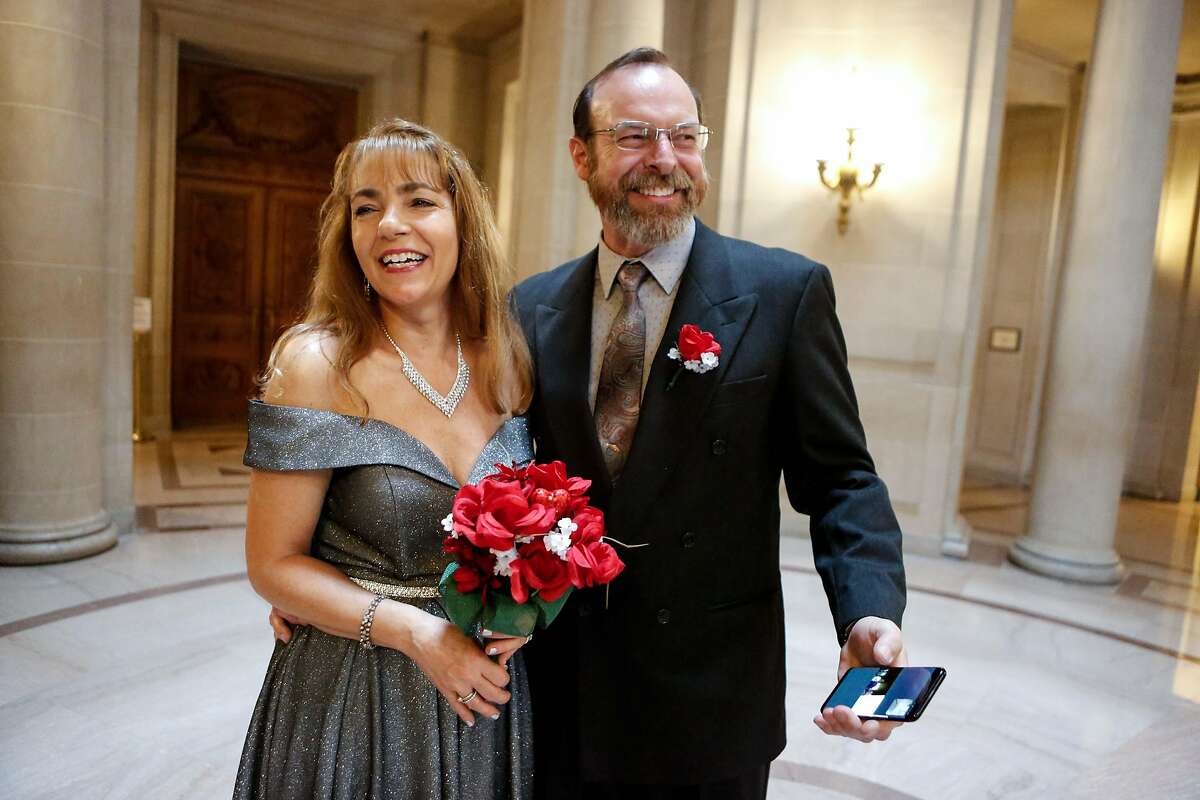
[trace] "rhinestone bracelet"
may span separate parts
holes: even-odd
[[[376,609],[379,604],[384,599],[381,595],[376,595],[364,612],[360,623],[359,638],[359,644],[365,649],[369,650],[374,648],[371,638],[371,631]]]

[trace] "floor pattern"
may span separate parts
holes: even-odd
[[[1006,562],[1007,545],[1023,531],[1028,493],[1007,487],[967,485],[962,509],[976,530],[968,560],[907,556],[910,592],[904,632],[911,662],[946,666],[950,676],[922,720],[899,731],[889,742],[868,745],[822,736],[810,719],[832,684],[837,654],[828,613],[807,540],[788,536],[780,552],[788,626],[788,746],[772,768],[770,800],[929,800],[1200,797],[1194,769],[1200,730],[1200,581],[1197,577],[1195,507],[1126,500],[1117,544],[1131,571],[1118,588],[1071,585],[1030,574]],[[228,796],[249,715],[272,646],[264,604],[246,581],[241,547],[248,475],[239,461],[244,435],[218,429],[136,446],[138,527],[113,550],[82,562],[0,570],[0,798],[210,798]]]

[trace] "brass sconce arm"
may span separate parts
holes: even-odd
[[[823,159],[817,161],[818,176],[823,186],[832,192],[839,193],[839,210],[837,223],[839,235],[844,235],[849,225],[849,215],[852,196],[856,193],[861,201],[863,192],[871,188],[876,184],[884,165],[880,163],[874,163],[870,181],[865,183],[859,183],[859,170],[853,160],[853,147],[855,140],[855,128],[847,128],[847,160],[838,168],[836,180],[832,180],[827,174],[829,164]]]

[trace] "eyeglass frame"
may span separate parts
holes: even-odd
[[[682,122],[668,128],[659,128],[653,125],[637,120],[624,120],[609,128],[586,131],[588,136],[605,133],[615,134],[618,128],[624,125],[636,125],[648,131],[654,131],[653,138],[649,141],[648,146],[653,147],[657,142],[662,132],[668,132],[668,139],[673,149],[677,150],[670,134],[683,126],[696,126],[700,128],[699,135],[704,137],[703,144],[698,148],[698,152],[703,152],[707,147],[708,139],[715,131],[699,122]],[[637,152],[644,148],[624,148],[617,143],[614,135],[614,146],[627,152]]]

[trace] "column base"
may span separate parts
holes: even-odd
[[[959,559],[967,559],[973,530],[970,524],[962,514],[955,513],[948,529],[944,531],[941,543],[941,555]]]
[[[1011,545],[1008,552],[1009,560],[1016,565],[1035,573],[1072,582],[1105,585],[1117,584],[1124,578],[1126,571],[1114,549],[1082,549],[1062,547],[1046,543],[1028,536],[1023,536]]]
[[[66,529],[34,533],[0,529],[0,565],[13,566],[47,564],[75,560],[95,555],[110,549],[117,544],[119,528],[105,516],[103,523],[98,529],[94,524],[82,529]]]

